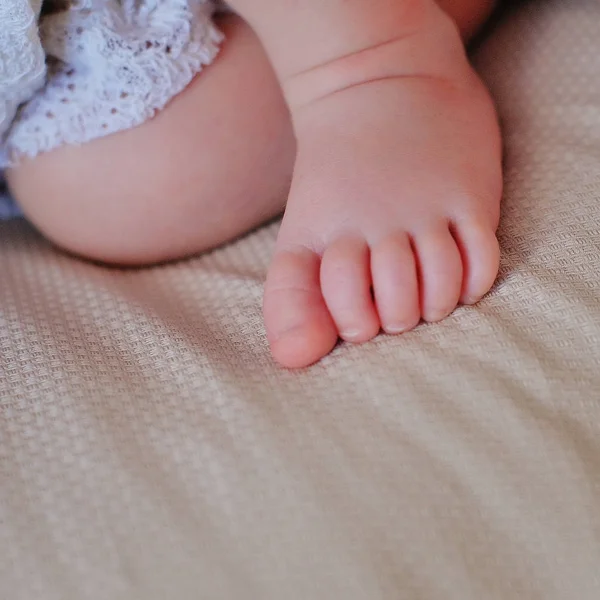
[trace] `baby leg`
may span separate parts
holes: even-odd
[[[292,114],[298,149],[290,195],[265,290],[265,320],[273,353],[280,362],[291,367],[305,366],[325,355],[340,338],[358,343],[372,338],[382,328],[389,333],[400,333],[414,327],[421,319],[434,322],[446,316],[460,303],[474,303],[490,289],[498,270],[498,245],[495,237],[501,192],[501,144],[494,108],[486,90],[469,65],[457,26],[433,0],[280,0],[230,0],[232,4],[258,32],[275,67]],[[461,16],[461,30],[466,37],[490,8],[487,0],[444,1],[445,12]]]
[[[25,162],[7,174],[12,191],[30,220],[49,238],[72,253],[101,262],[132,265],[145,264],[177,258],[210,248],[236,237],[280,212],[287,196],[295,152],[295,145],[288,112],[273,72],[255,35],[239,17],[231,16],[223,19],[222,28],[227,38],[217,59],[189,87],[152,120],[137,128],[106,137],[78,147],[63,147]]]
[[[177,258],[204,250],[233,238],[281,211],[285,203],[296,149],[290,119],[279,85],[257,38],[239,18],[229,16],[222,25],[228,38],[217,61],[153,120],[136,129],[117,134],[77,148],[66,147],[25,163],[9,173],[12,190],[34,224],[58,245],[81,256],[105,262],[135,265]],[[322,229],[329,228],[333,236],[339,234],[339,224],[363,218],[356,213],[359,205],[350,188],[347,202],[329,214],[311,214],[297,198],[306,194],[293,194],[267,288],[265,314],[275,357],[288,366],[306,365],[326,353],[337,340],[339,325],[334,321],[336,297],[350,299],[350,312],[355,312],[362,295],[348,292],[346,283],[354,281],[351,277],[334,286],[332,278],[323,277],[323,288],[335,289],[330,307],[324,300],[320,282],[321,258],[329,245]],[[431,290],[427,269],[419,271],[419,312],[411,316],[411,265],[415,260],[400,236],[388,238],[387,246],[395,248],[396,270],[409,269],[409,278],[400,292],[391,277],[378,278],[382,285],[376,286],[377,306],[367,306],[357,324],[364,328],[376,309],[375,325],[360,338],[367,339],[381,325],[390,332],[397,330],[390,319],[400,312],[417,319]],[[479,242],[472,244],[468,237],[456,237],[463,259],[463,300],[474,301],[490,286],[497,264],[497,253],[486,230],[493,231],[498,200],[481,201],[484,210],[487,204],[490,216]],[[487,0],[439,0],[446,12],[454,18],[465,39],[474,31],[491,5]],[[472,101],[465,102],[465,111],[481,126],[484,151],[497,145],[497,132],[484,117],[490,107],[472,111]],[[364,258],[353,243],[335,260],[335,252],[329,252],[328,263],[334,267],[349,265],[352,270],[365,268]],[[404,235],[411,225],[407,215],[397,214],[387,220]],[[481,210],[468,210],[456,216],[475,216],[475,234],[481,223]],[[411,195],[398,184],[395,192],[407,199],[398,205],[411,207]],[[289,317],[300,322],[291,336],[283,335]],[[443,177],[446,189],[460,191],[455,176]],[[457,141],[468,147],[469,127],[462,134],[458,126]],[[419,167],[425,178],[437,167],[424,161]],[[381,198],[367,204],[375,215],[381,215]],[[373,265],[386,259],[391,253],[373,252]],[[324,144],[318,141],[314,157],[318,168]],[[364,282],[376,278],[367,264]],[[302,239],[303,232],[315,231],[314,240]],[[399,165],[397,150],[386,153]],[[357,169],[352,165],[342,173],[342,179]],[[480,194],[474,185],[467,197]],[[386,285],[390,302],[384,302]],[[334,182],[332,197],[338,196]]]

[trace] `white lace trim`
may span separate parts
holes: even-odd
[[[42,0],[1,0],[0,5],[0,139],[12,122],[19,104],[26,100],[43,84],[45,73],[45,56],[37,32],[37,20]]]
[[[215,5],[207,0],[81,0],[66,10],[43,16],[40,26],[40,37],[47,57],[48,73],[46,85],[22,107],[5,136],[3,149],[7,160],[14,161],[23,156],[31,157],[65,143],[80,144],[102,136],[139,125],[151,117],[189,84],[192,79],[203,67],[213,61],[222,37],[211,21]],[[0,76],[0,93],[4,94],[5,84]],[[7,60],[1,54],[0,69]]]

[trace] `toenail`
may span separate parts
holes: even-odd
[[[357,339],[361,337],[362,333],[360,330],[348,330],[350,331],[345,331],[340,333],[340,337],[348,341],[352,341]]]
[[[427,321],[432,322],[438,322],[444,319],[451,314],[452,311],[448,310],[444,310],[442,311],[431,311],[429,315],[428,316]]]
[[[386,326],[385,328],[385,332],[392,335],[399,334],[405,332],[409,327],[405,325],[393,325],[391,326]]]

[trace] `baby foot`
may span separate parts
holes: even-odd
[[[392,335],[413,329],[421,320],[435,322],[449,315],[459,303],[474,304],[491,288],[498,271],[499,251],[495,233],[498,224],[501,189],[501,144],[494,108],[485,88],[465,60],[447,77],[425,72],[364,80],[305,105],[293,113],[299,146],[292,187],[265,289],[264,312],[268,336],[274,357],[284,366],[295,368],[309,365],[327,354],[340,338],[349,342],[364,342],[376,336],[381,329]]]

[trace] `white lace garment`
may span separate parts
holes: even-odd
[[[216,4],[210,0],[43,0],[11,0],[0,0],[0,169],[25,157],[31,157],[64,144],[81,144],[102,136],[139,125],[150,118],[187,85],[202,68],[213,61],[222,37],[211,20]]]

